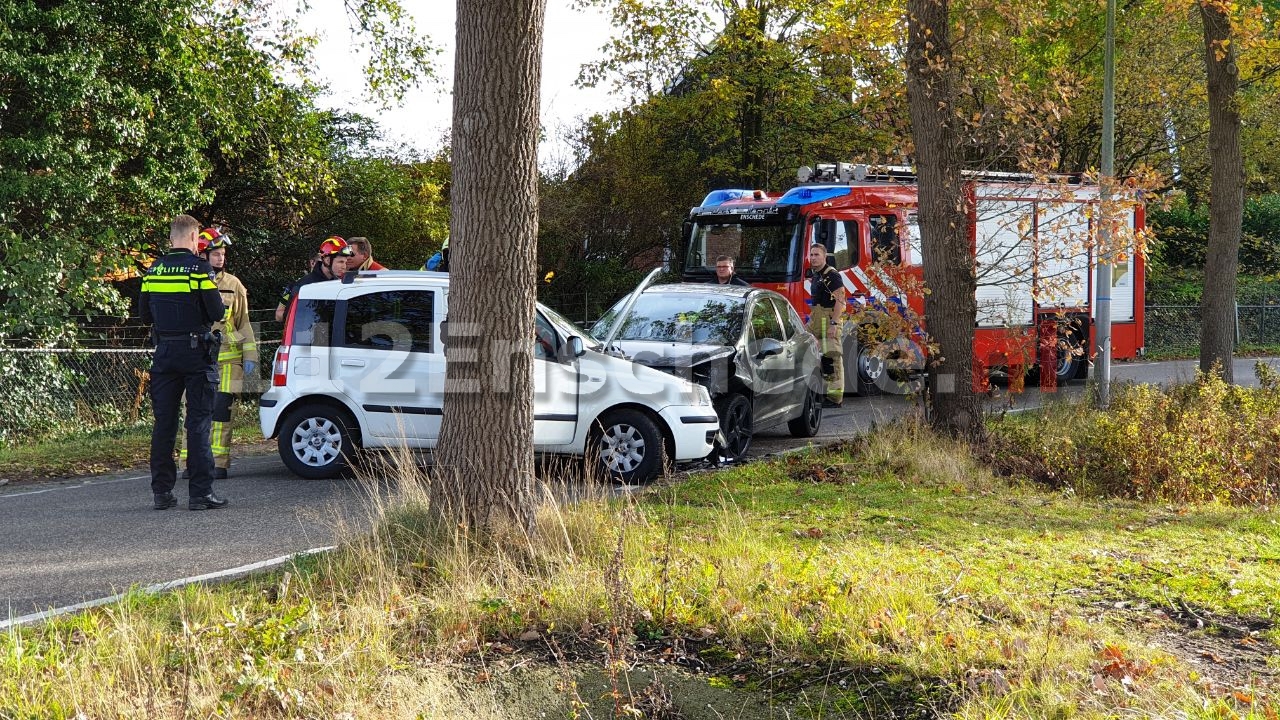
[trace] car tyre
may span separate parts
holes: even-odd
[[[278,434],[278,448],[281,459],[291,472],[306,479],[326,479],[339,476],[351,466],[357,452],[356,426],[355,422],[347,412],[328,405],[308,405],[292,411],[285,418]]]
[[[720,424],[721,434],[724,438],[724,444],[717,443],[711,454],[711,460],[721,462],[736,462],[745,457],[753,436],[753,411],[751,401],[741,393],[732,393],[714,401]]]
[[[595,462],[603,475],[612,481],[623,484],[646,484],[657,478],[661,472],[665,457],[663,436],[657,424],[649,415],[636,409],[620,408],[605,413],[595,422],[590,436],[587,455],[589,462]]]
[[[811,387],[806,387],[804,401],[801,414],[788,422],[789,431],[793,437],[802,438],[808,438],[816,435],[820,427],[822,418],[824,393]],[[819,377],[816,382],[821,388],[821,378]]]

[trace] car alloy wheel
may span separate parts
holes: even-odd
[[[611,472],[621,473],[631,473],[643,462],[646,451],[646,444],[644,439],[636,428],[626,424],[616,424],[605,429],[602,435],[600,455],[601,460]]]
[[[341,433],[334,422],[327,418],[308,418],[295,427],[290,441],[295,455],[301,463],[311,467],[321,467],[331,464],[341,455],[343,442]]]
[[[320,479],[336,477],[347,468],[357,449],[357,440],[352,428],[357,427],[346,411],[326,405],[308,405],[290,412],[281,425],[278,440],[278,448],[281,459],[293,474],[310,479]]]
[[[591,435],[588,457],[598,464],[601,472],[612,481],[631,484],[648,483],[657,477],[661,471],[664,457],[663,437],[655,421],[648,414],[635,409],[623,408],[606,412],[596,422]]]
[[[753,434],[752,409],[751,401],[739,393],[734,393],[717,406],[719,413],[724,444],[713,451],[724,462],[732,462],[740,460],[744,457],[751,442]]]

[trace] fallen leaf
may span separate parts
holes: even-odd
[[[1231,695],[1239,702],[1245,704],[1253,704],[1254,698],[1252,694],[1251,694],[1236,690]]]
[[[1095,674],[1092,678],[1092,686],[1095,691],[1104,692],[1107,688],[1106,678],[1100,674]]]

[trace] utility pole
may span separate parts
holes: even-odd
[[[1111,253],[1111,224],[1113,214],[1110,199],[1114,176],[1114,69],[1115,0],[1107,0],[1104,54],[1103,120],[1099,204],[1099,222],[1096,235],[1095,316],[1095,341],[1096,353],[1095,370],[1097,386],[1096,405],[1100,410],[1109,407],[1110,393],[1112,344],[1111,303],[1112,278]]]

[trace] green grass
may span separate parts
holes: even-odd
[[[339,551],[275,574],[220,587],[190,587],[163,597],[134,596],[123,604],[0,636],[0,717],[373,717],[634,717],[625,706],[644,706],[637,668],[660,672],[686,717],[927,717],[943,714],[961,718],[1274,717],[1277,661],[1264,659],[1279,638],[1271,621],[1280,614],[1280,527],[1271,512],[1209,505],[1181,507],[1084,498],[994,478],[959,446],[899,427],[841,449],[702,475],[625,500],[589,499],[565,508],[543,508],[536,537],[514,531],[480,539],[439,527],[427,512],[424,479],[399,462],[384,469],[398,481],[391,498],[369,493],[375,532],[350,535]],[[702,669],[693,676],[673,669],[682,657]],[[1259,631],[1243,640],[1227,631],[1245,625]]]
[[[149,417],[136,423],[104,428],[72,429],[25,444],[0,446],[0,479],[25,480],[100,474],[124,470],[145,464],[149,457],[152,422]],[[261,432],[257,422],[257,408],[246,403],[237,404],[234,415],[233,444],[261,443]]]
[[[1144,357],[1147,361],[1161,361],[1199,358],[1199,345],[1179,349],[1161,350],[1148,349]],[[1234,355],[1238,357],[1269,357],[1280,356],[1280,345],[1269,344],[1241,343],[1235,348]]]

